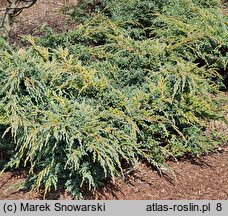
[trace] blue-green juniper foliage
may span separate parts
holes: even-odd
[[[210,120],[224,118],[220,103],[215,97],[224,86],[223,81],[227,71],[228,54],[227,18],[222,15],[219,0],[127,0],[89,0],[83,1],[73,10],[64,9],[80,24],[76,29],[60,34],[55,34],[48,30],[43,38],[26,37],[31,46],[19,49],[8,45],[0,39],[0,121],[1,141],[0,148],[7,146],[11,156],[4,169],[29,167],[28,185],[33,189],[44,189],[45,193],[62,185],[75,196],[79,196],[83,187],[96,188],[103,183],[105,179],[123,175],[125,166],[132,166],[140,160],[146,161],[159,170],[165,166],[166,159],[172,157],[176,158],[187,154],[198,155],[209,151],[222,141],[207,127]]]

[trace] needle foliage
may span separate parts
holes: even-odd
[[[207,152],[216,147],[221,141],[215,133],[208,131],[208,120],[224,118],[219,101],[214,97],[223,86],[223,80],[226,75],[228,58],[227,53],[227,28],[226,17],[222,16],[219,1],[183,0],[162,1],[152,0],[106,0],[102,1],[84,1],[74,10],[70,10],[70,16],[81,23],[75,30],[60,34],[55,34],[50,31],[46,32],[46,36],[38,39],[27,37],[31,45],[23,50],[8,46],[2,39],[0,43],[0,115],[1,133],[9,139],[14,152],[5,168],[14,168],[29,167],[28,183],[34,189],[44,188],[45,194],[52,189],[57,189],[61,183],[73,196],[79,196],[82,187],[96,188],[103,183],[105,179],[124,175],[124,167],[134,165],[140,160],[144,160],[160,170],[165,166],[166,159],[172,157],[177,158],[186,154],[197,155]]]

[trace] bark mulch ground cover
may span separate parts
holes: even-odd
[[[111,200],[115,199],[122,200],[139,200],[186,199],[207,199],[214,200],[221,199],[225,200],[228,199],[228,146],[226,145],[217,151],[217,152],[197,158],[184,158],[177,162],[171,161],[167,163],[173,168],[174,172],[173,174],[169,172],[164,173],[163,176],[159,175],[156,171],[146,165],[141,163],[135,170],[135,171],[127,175],[124,181],[119,179],[114,183],[110,181],[102,188],[95,192],[87,192],[84,199],[98,199]],[[42,193],[28,192],[21,190],[18,191],[18,187],[25,181],[25,174],[21,173],[8,173],[1,174],[0,179],[0,199],[43,199]],[[64,190],[50,194],[46,199],[72,199]]]

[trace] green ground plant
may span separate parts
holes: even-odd
[[[166,165],[165,161],[170,157],[175,158],[188,154],[196,156],[214,149],[223,140],[212,131],[208,130],[208,121],[215,119],[224,119],[224,114],[220,105],[221,101],[215,97],[224,86],[223,81],[226,75],[228,58],[227,53],[228,43],[226,17],[222,16],[219,1],[183,0],[162,1],[154,0],[125,0],[84,1],[74,10],[70,10],[71,17],[82,23],[76,29],[62,34],[55,34],[48,30],[43,38],[26,37],[31,46],[19,49],[8,45],[1,39],[0,44],[0,116],[1,132],[3,136],[11,137],[11,145],[14,150],[10,160],[4,169],[29,167],[29,175],[27,183],[32,189],[44,189],[45,195],[52,189],[58,189],[60,182],[74,196],[80,197],[83,187],[96,188],[103,183],[105,179],[124,176],[124,167],[134,165],[140,160],[146,161],[161,171]]]

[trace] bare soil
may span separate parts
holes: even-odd
[[[36,4],[30,8],[24,10],[19,16],[15,18],[14,23],[12,30],[10,39],[11,43],[15,43],[20,44],[21,36],[28,35],[39,36],[43,34],[44,29],[48,27],[52,28],[56,32],[61,32],[70,30],[77,26],[78,24],[69,19],[69,17],[63,14],[61,10],[65,6],[69,7],[71,5],[75,5],[77,1],[75,0],[38,0]]]
[[[216,152],[205,155],[198,158],[186,157],[181,159],[177,162],[173,161],[167,161],[174,172],[165,172],[161,175],[151,167],[145,164],[141,163],[131,172],[126,175],[124,180],[118,178],[115,182],[107,181],[104,187],[100,188],[96,191],[85,192],[85,199],[106,199],[137,200],[184,199],[228,199],[228,146],[226,143],[223,147],[219,148]],[[32,34],[36,36],[42,34],[42,29],[48,26],[52,28],[57,32],[61,32],[76,27],[76,24],[69,20],[68,17],[59,12],[63,5],[63,0],[48,1],[44,0],[39,0],[36,5],[29,9],[24,11],[17,19],[13,28],[11,39],[11,43],[18,43],[22,35]],[[6,172],[0,175],[0,199],[12,199],[16,200],[23,199],[43,199],[42,192],[30,192],[19,189],[26,180],[26,174],[23,172]],[[58,191],[50,194],[45,198],[50,199],[71,199],[73,198],[64,191]],[[218,122],[213,122],[211,128],[214,130],[218,130],[223,132],[228,130],[227,125],[222,125]],[[224,8],[224,13],[227,13],[227,8]]]

